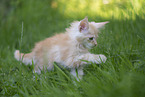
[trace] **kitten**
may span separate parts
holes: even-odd
[[[78,80],[83,78],[81,77],[84,75],[83,70],[84,65],[89,63],[80,60],[85,60],[98,64],[105,63],[105,62],[107,58],[103,55],[97,55],[89,53],[89,51],[87,50],[91,49],[97,45],[96,38],[98,37],[99,29],[103,27],[107,22],[96,23],[94,22],[88,22],[88,18],[87,17],[82,20],[73,22],[69,28],[67,28],[65,33],[58,34],[52,37],[46,39],[37,43],[31,53],[26,54],[18,52],[20,51],[18,50],[17,49],[14,53],[15,58],[19,61],[21,61],[27,65],[28,64],[32,64],[32,59],[35,66],[35,68],[34,69],[36,73],[40,74],[42,69],[52,70],[53,68],[53,62],[56,62],[65,67],[71,69],[70,73]],[[77,70],[79,72],[76,72],[76,68]]]

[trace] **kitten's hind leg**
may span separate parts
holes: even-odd
[[[34,73],[41,74],[41,72],[43,69],[45,73],[47,70],[49,71],[53,70],[54,67],[53,64],[49,63],[48,65],[44,65],[42,64],[36,65],[34,69]]]
[[[43,70],[43,68],[35,66],[34,71],[33,69],[33,73],[41,74],[41,70]]]
[[[18,51],[17,49],[14,53],[14,57],[19,61],[21,61],[26,65],[30,64],[31,66],[32,64],[32,59],[34,62],[35,60],[33,60],[33,55],[32,51],[31,53],[23,54],[25,53],[20,53],[19,49]]]
[[[54,65],[51,63],[49,63],[47,67],[48,72],[49,71],[54,70]]]

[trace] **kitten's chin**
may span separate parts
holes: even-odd
[[[90,46],[86,45],[85,48],[88,49],[92,49],[97,46],[93,45],[95,46]]]

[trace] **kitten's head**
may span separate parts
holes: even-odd
[[[85,48],[90,49],[91,49],[97,45],[96,38],[98,37],[99,29],[101,29],[104,25],[108,23],[109,22],[102,22],[98,23],[92,22],[88,22],[88,18],[86,16],[86,18],[80,21],[79,24],[78,28],[79,32],[77,33],[81,33],[76,37],[77,40],[80,44],[81,45]]]

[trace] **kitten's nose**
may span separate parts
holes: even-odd
[[[97,43],[95,39],[93,39],[93,40],[95,44],[96,47],[97,45]]]

